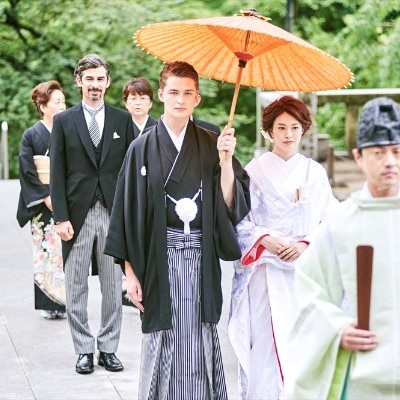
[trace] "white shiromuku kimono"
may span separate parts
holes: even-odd
[[[312,232],[338,202],[332,193],[325,169],[318,163],[300,154],[295,155],[286,161],[272,152],[268,152],[252,160],[245,169],[250,176],[251,212],[237,227],[237,233],[242,252],[242,259],[235,262],[228,333],[239,362],[239,389],[242,399],[278,399],[281,395],[286,366],[283,356],[286,340],[293,319],[293,291],[294,269],[297,262],[286,262],[265,250],[259,241],[267,234],[289,242],[310,241]]]
[[[400,197],[380,198],[372,198],[365,184],[362,191],[357,192],[344,202],[337,209],[317,231],[313,243],[302,257],[296,269],[296,296],[298,308],[294,325],[289,337],[290,364],[285,385],[285,399],[400,399],[400,251]],[[370,330],[377,333],[378,346],[374,350],[351,353],[340,348],[341,335],[345,326],[357,320],[357,284],[356,249],[357,245],[370,245],[374,247],[370,315]]]

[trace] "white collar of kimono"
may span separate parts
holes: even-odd
[[[285,166],[291,165],[297,163],[299,158],[301,158],[301,154],[300,153],[296,153],[286,160],[281,157],[275,153],[271,151],[270,153],[271,157],[275,158],[277,162]]]
[[[182,147],[186,131],[188,122],[187,122],[182,130],[179,134],[178,136],[171,130],[165,122],[164,119],[164,115],[162,115],[161,118],[171,139],[179,153]]]
[[[132,118],[133,119],[133,123],[136,125],[139,130],[139,137],[142,133],[144,128],[145,127],[149,117],[148,115],[142,124],[141,124],[136,121]]]
[[[360,191],[360,197],[364,199],[374,199],[374,198],[371,193],[368,187],[368,182],[364,182],[362,189]],[[400,198],[400,187],[398,192],[397,197]]]
[[[47,130],[51,133],[52,129],[42,120],[39,121],[45,126]]]
[[[363,199],[364,198],[372,199],[373,197],[368,187],[368,183],[366,182],[365,181],[361,190],[360,195]]]

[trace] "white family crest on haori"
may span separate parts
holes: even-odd
[[[146,176],[147,175],[147,171],[145,166],[142,166],[140,172],[142,176]]]
[[[194,220],[197,214],[198,209],[197,205],[195,201],[199,195],[202,191],[202,182],[199,189],[195,194],[192,199],[188,198],[183,198],[179,200],[174,199],[173,197],[166,193],[167,197],[176,204],[175,210],[179,218],[184,224],[184,234],[190,234],[190,222]]]

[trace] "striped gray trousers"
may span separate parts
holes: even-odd
[[[122,317],[122,300],[121,295],[122,273],[120,266],[114,263],[113,258],[104,254],[105,241],[109,224],[109,217],[107,209],[98,201],[93,208],[89,209],[87,216],[66,261],[65,267],[66,311],[76,354],[89,353],[95,353],[95,339],[89,328],[87,307],[88,301],[88,278],[90,271],[93,245],[97,261],[102,298],[101,307],[101,318],[100,329],[97,336],[97,347],[100,351],[109,353],[116,352],[120,336]]]
[[[202,250],[201,245],[201,232],[185,235],[180,231],[170,228],[167,232],[167,249],[171,303],[172,307],[172,329],[143,334],[140,381],[139,388],[139,399],[176,400],[192,400],[227,399],[227,395],[221,354],[216,324],[202,323],[200,315],[200,285]]]

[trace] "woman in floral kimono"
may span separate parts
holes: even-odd
[[[233,282],[230,319],[228,329],[230,339],[239,361],[239,389],[242,399],[279,399],[283,388],[286,360],[284,356],[286,337],[292,322],[293,302],[293,283],[296,261],[309,244],[312,231],[317,227],[327,212],[338,202],[332,193],[325,169],[320,164],[298,153],[299,144],[302,136],[309,130],[312,121],[307,107],[303,102],[290,96],[285,96],[276,100],[264,109],[263,118],[263,129],[274,141],[273,150],[253,159],[245,168],[250,177],[251,211],[237,227],[237,233],[243,257],[234,263],[235,271]]]
[[[47,155],[54,115],[66,109],[64,94],[61,85],[55,80],[38,84],[31,93],[31,99],[42,119],[24,132],[19,155],[19,172],[21,189],[17,213],[17,218],[21,228],[30,220],[33,243],[34,288],[35,309],[40,309],[43,317],[48,319],[65,318],[65,294],[63,265],[61,251],[61,241],[55,230],[48,182],[41,181],[34,163],[34,155]]]

